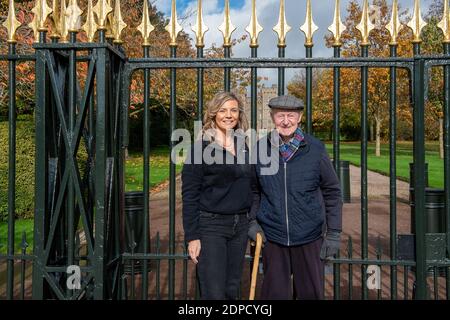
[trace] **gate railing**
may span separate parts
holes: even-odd
[[[34,26],[39,39],[34,45],[35,55],[15,55],[15,32],[17,28],[12,0],[6,26],[8,30],[9,53],[0,57],[0,61],[8,61],[9,77],[9,144],[8,229],[7,254],[0,254],[0,260],[6,263],[6,298],[14,299],[15,263],[33,260],[32,298],[80,299],[135,298],[134,262],[156,261],[155,271],[143,262],[139,283],[143,300],[149,298],[149,281],[154,281],[159,293],[160,261],[167,261],[167,298],[176,298],[176,262],[181,260],[183,297],[187,297],[188,259],[185,247],[178,254],[175,234],[176,210],[176,164],[170,161],[168,253],[160,253],[157,237],[157,252],[149,252],[150,200],[149,186],[150,124],[150,79],[152,70],[170,69],[170,132],[176,129],[177,90],[176,79],[178,69],[197,69],[197,118],[202,118],[204,92],[204,69],[224,69],[224,90],[231,90],[231,73],[233,69],[250,68],[251,97],[251,128],[257,128],[257,69],[262,68],[278,69],[278,94],[284,94],[286,68],[306,70],[306,132],[312,133],[312,82],[314,69],[333,69],[333,155],[336,171],[340,161],[340,72],[348,67],[361,69],[361,249],[359,258],[353,257],[353,238],[347,242],[347,257],[340,256],[333,260],[333,297],[341,299],[341,268],[347,268],[348,297],[352,298],[354,266],[360,268],[359,279],[362,300],[370,298],[367,284],[369,268],[389,266],[390,298],[397,299],[398,274],[403,274],[403,297],[408,298],[410,272],[415,274],[412,298],[423,299],[428,297],[428,273],[433,269],[434,295],[437,299],[439,270],[445,269],[445,297],[450,298],[450,262],[448,258],[450,235],[450,117],[449,110],[450,26],[447,0],[443,20],[439,26],[445,32],[444,55],[423,57],[420,53],[420,35],[424,24],[420,16],[420,3],[416,0],[414,14],[409,26],[413,31],[414,57],[397,57],[397,38],[400,27],[397,14],[397,1],[393,2],[392,19],[387,28],[391,33],[390,58],[369,57],[369,34],[373,28],[369,15],[368,1],[364,1],[361,22],[358,27],[362,36],[360,57],[341,58],[341,37],[344,27],[340,19],[339,1],[336,1],[335,18],[330,30],[334,37],[334,58],[312,58],[314,26],[310,4],[308,0],[306,22],[301,28],[305,35],[306,58],[285,58],[286,34],[290,29],[285,20],[284,1],[280,1],[280,16],[278,25],[274,29],[278,35],[279,58],[258,58],[258,36],[262,29],[257,20],[255,1],[252,1],[252,18],[247,30],[250,35],[251,58],[230,58],[231,34],[234,29],[230,19],[229,1],[225,1],[225,20],[220,29],[224,36],[224,58],[203,58],[204,36],[207,29],[203,22],[199,0],[196,34],[197,58],[177,58],[177,36],[181,29],[177,22],[176,5],[172,0],[172,16],[167,29],[171,35],[170,58],[149,57],[151,25],[145,0],[143,19],[139,29],[143,36],[143,58],[127,58],[121,47],[120,33],[125,26],[121,17],[119,0],[115,2],[115,12],[105,0],[100,0],[95,8],[99,24],[95,22],[92,5],[89,0],[87,19],[84,29],[89,39],[88,43],[77,42],[79,10],[75,0],[70,1],[72,16],[59,32],[60,36],[46,42],[47,28],[44,23],[50,11],[44,0],[38,0]],[[377,246],[375,259],[369,257],[368,160],[368,70],[373,68],[386,68],[390,69],[389,125],[390,175],[389,258],[383,258],[382,250]],[[22,254],[16,254],[14,248],[15,220],[15,108],[15,73],[17,62],[35,60],[36,86],[35,128],[36,132],[36,182],[33,254],[26,254],[25,244]],[[144,171],[144,252],[124,253],[124,168],[125,150],[128,145],[128,108],[130,104],[130,83],[132,74],[144,69],[143,111]],[[424,117],[429,71],[436,67],[444,68],[444,171],[446,234],[427,234],[425,228],[425,129]],[[408,70],[413,110],[414,152],[415,232],[414,256],[400,260],[398,254],[396,173],[397,77],[398,69]],[[74,278],[67,273],[70,266],[79,266],[80,287],[72,287]],[[77,75],[77,66],[85,64],[86,80]],[[432,255],[435,243],[446,248],[443,254]],[[131,278],[123,267],[131,261]],[[99,42],[92,42],[97,30]],[[80,246],[80,234],[84,239],[84,245]],[[23,296],[25,282],[21,279]],[[22,279],[26,273],[22,267]],[[176,142],[171,141],[171,150]]]

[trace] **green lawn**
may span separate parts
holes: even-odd
[[[439,144],[436,142],[426,142],[426,162],[428,163],[429,187],[443,188],[443,160],[439,158]],[[412,142],[397,142],[397,177],[402,180],[409,181],[409,163],[413,161]],[[368,169],[374,171],[389,175],[389,144],[381,144],[381,157],[375,157],[375,143],[368,143]],[[353,164],[359,166],[360,164],[360,142],[352,142],[350,143],[341,143],[340,156],[341,160],[348,160]],[[327,150],[332,158],[332,143],[326,143]]]
[[[15,253],[18,254],[22,253],[22,240],[24,231],[26,235],[26,241],[28,244],[27,253],[31,253],[33,246],[33,229],[34,223],[32,219],[25,219],[21,220],[15,220]],[[6,246],[8,235],[8,224],[5,222],[0,222],[0,253],[4,254],[8,251]]]
[[[169,147],[160,147],[150,151],[150,188],[162,182],[166,181],[169,177]],[[140,153],[131,153],[126,161],[126,172],[125,177],[126,191],[143,191],[143,180],[144,176],[143,171],[143,155]],[[176,165],[176,171],[177,173],[181,172],[182,165]]]

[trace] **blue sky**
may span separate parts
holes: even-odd
[[[196,0],[178,0],[177,3],[177,8],[183,10],[184,10],[192,3],[196,3]],[[245,0],[231,0],[230,3],[230,7],[233,9],[238,9],[244,6]],[[217,4],[216,9],[222,11],[224,6],[224,1],[219,1]],[[167,2],[169,1],[154,0],[151,2],[155,2],[158,7],[158,3]],[[203,0],[204,4],[205,3],[212,0]]]
[[[260,34],[259,40],[258,57],[277,57],[277,36],[272,29],[277,23],[279,11],[279,0],[256,0],[258,21],[264,29]],[[286,57],[305,57],[304,34],[298,29],[305,22],[306,0],[285,0],[286,6],[286,19],[292,29],[287,35]],[[313,56],[318,57],[331,57],[334,49],[326,48],[324,38],[330,32],[326,29],[331,25],[333,20],[335,0],[312,0],[312,7],[314,22],[320,28],[314,35]],[[205,42],[207,47],[214,43],[220,46],[223,42],[222,34],[216,29],[222,24],[224,0],[203,0],[204,23],[209,27],[209,31],[205,34]],[[234,39],[246,34],[245,29],[249,23],[251,12],[251,0],[230,0],[232,22],[237,28],[233,35]],[[177,0],[178,17],[184,17],[188,12],[195,13],[181,22],[183,29],[195,39],[191,26],[195,24],[197,0]],[[233,48],[234,57],[250,57],[249,40]],[[150,0],[156,7],[166,15],[170,17],[171,0]],[[260,69],[258,74],[269,77],[268,85],[276,82],[276,70]],[[414,0],[398,0],[401,8],[408,8],[412,14]],[[341,18],[344,19],[347,14],[346,10],[349,0],[341,0]],[[421,0],[422,16],[426,13],[428,7],[434,0]],[[287,70],[286,78],[290,79],[294,75],[294,70]],[[357,0],[361,5],[363,0]],[[388,0],[388,4],[393,1]]]

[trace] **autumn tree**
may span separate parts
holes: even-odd
[[[127,0],[121,2],[121,10],[123,19],[127,26],[122,32],[123,48],[129,58],[143,57],[142,37],[136,28],[141,22],[143,11],[143,0]],[[187,118],[195,118],[197,106],[196,87],[196,70],[179,70],[177,72],[177,110]],[[150,57],[169,57],[170,52],[169,43],[169,35],[165,28],[169,21],[157,8],[151,1],[149,7],[149,14],[151,22],[156,28],[150,35]],[[170,105],[170,70],[151,70],[150,83],[150,110],[159,110],[168,113]],[[34,63],[29,62],[18,65],[17,92],[16,96],[19,108],[18,113],[34,111]],[[26,25],[34,18],[31,10],[35,4],[35,0],[31,1],[16,2],[16,14],[22,25],[17,32],[18,43],[17,44],[18,52],[25,53],[32,53],[33,31]],[[132,117],[140,117],[143,110],[143,71],[138,71],[133,76],[131,82],[130,113]],[[223,71],[219,69],[205,69],[204,76],[204,97],[205,101],[209,100],[215,93],[223,88]],[[177,43],[177,57],[195,57],[196,51],[192,40],[187,33],[182,31],[178,36]],[[243,87],[247,85],[250,78],[249,70],[238,70],[232,69],[232,85]],[[7,63],[3,61],[0,65],[0,92],[7,92]],[[223,57],[223,48],[214,45],[209,48],[205,48],[205,58],[211,58]],[[7,53],[6,34],[6,29],[0,26],[0,52]],[[1,0],[0,13],[0,23],[6,19],[8,8],[8,0]],[[1,114],[7,114],[7,95],[2,93],[0,103],[0,110]],[[79,6],[83,11],[82,18],[82,25],[86,18],[87,0],[77,0]],[[87,65],[80,64],[77,70],[80,80],[86,77]],[[76,39],[81,42],[87,42],[85,33],[80,31]],[[246,36],[233,40],[233,45],[245,40]],[[194,11],[187,14],[196,14]],[[186,18],[181,16],[180,20]]]
[[[443,79],[443,71],[442,67],[436,67],[431,70],[428,86],[428,98],[426,104],[425,121],[426,119],[426,134],[429,139],[439,139],[440,158],[444,158],[444,139],[443,141],[444,131],[443,108],[444,102]],[[428,24],[423,31],[422,54],[439,54],[443,53],[443,47],[442,42],[444,38],[442,30],[438,27],[443,15],[443,0],[437,0],[431,4],[426,15],[426,20]]]
[[[333,121],[332,103],[330,104],[328,100],[324,96],[322,90],[328,86],[326,85],[331,85],[328,89],[332,87],[332,82],[330,83],[327,70],[317,69],[313,69],[312,86],[312,99],[314,103],[313,110],[313,118],[314,120],[313,127],[315,131],[332,133],[331,132]],[[297,72],[288,84],[287,89],[290,94],[302,99],[306,96],[306,74],[303,72]]]
[[[389,68],[370,68],[369,73],[369,80],[368,87],[369,97],[368,106],[369,124],[373,124],[376,143],[375,153],[379,157],[382,135],[387,132],[387,124],[389,113]],[[346,68],[341,70],[341,126],[350,126],[359,127],[361,107],[360,101],[361,75],[359,68]],[[391,18],[391,9],[386,0],[372,0],[371,21],[378,27],[369,34],[369,56],[376,57],[388,57],[390,53],[389,47],[390,35],[384,26],[388,24]],[[351,0],[347,7],[347,17],[343,20],[346,27],[341,39],[342,45],[340,54],[344,57],[353,57],[360,56],[361,49],[360,45],[361,39],[360,31],[356,27],[361,20],[362,10],[357,1]],[[317,97],[314,101],[314,123],[319,119],[323,122],[323,116],[328,115],[328,119],[332,117],[333,103],[333,91],[329,89],[333,87],[333,70],[327,69],[319,74],[321,78],[316,81],[318,85],[318,92]],[[412,55],[410,42],[411,36],[410,32],[404,28],[400,33],[398,40],[398,54],[403,57]],[[398,70],[398,85],[399,97],[409,96],[407,73]],[[410,110],[409,99],[399,98],[398,103],[398,110]],[[407,10],[400,10],[400,19],[404,24],[407,19]],[[333,35],[329,34],[325,38],[328,47],[331,47],[334,40]],[[291,82],[290,91],[294,92],[293,88],[295,84]]]
[[[17,113],[22,114],[32,113],[34,106],[34,62],[18,62],[16,72],[16,101]],[[17,45],[16,46],[16,52],[20,54],[28,54],[32,52],[33,35],[31,29],[24,26],[33,19],[31,11],[34,5],[34,1],[15,1],[16,14],[18,20],[22,25],[16,32]],[[0,116],[6,116],[8,112],[8,64],[5,60],[0,63]],[[0,54],[5,54],[8,52],[7,31],[3,26],[0,26]],[[0,0],[0,25],[6,20],[8,13],[8,0]]]

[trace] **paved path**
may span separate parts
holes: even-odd
[[[376,259],[376,248],[379,242],[382,249],[382,258],[389,260],[390,236],[390,230],[389,177],[373,172],[368,172],[368,246],[369,258]],[[348,255],[347,244],[350,236],[353,241],[353,248],[352,252],[353,258],[359,258],[361,254],[361,236],[360,167],[350,166],[351,180],[351,203],[344,204],[343,211],[343,230],[341,251],[343,255]],[[168,197],[167,188],[162,191],[152,195],[150,203],[151,209],[151,228],[152,240],[154,238],[158,230],[162,240],[162,252],[168,249]],[[410,208],[408,204],[409,190],[409,184],[397,179],[397,234],[410,234]],[[181,244],[183,237],[181,211],[181,182],[179,176],[177,180],[176,225],[176,238]],[[351,298],[359,299],[361,291],[361,268],[354,264],[352,272],[352,287],[353,293]],[[341,280],[340,284],[342,298],[349,298],[349,291],[348,266],[344,265],[341,269]],[[389,277],[390,267],[382,267],[382,298],[389,298],[390,288]],[[327,274],[326,289],[326,295],[328,299],[333,298],[333,274]],[[398,276],[399,298],[404,298],[403,268],[399,268]],[[246,265],[243,278],[243,297],[245,298],[248,287],[250,268]],[[411,272],[408,277],[408,296],[411,297],[413,280]],[[182,297],[182,282],[177,280],[177,296]],[[188,295],[194,292],[194,281],[188,281]],[[182,267],[180,263],[177,267],[177,279],[180,280],[182,276]],[[189,262],[188,272],[193,278],[194,268]],[[167,288],[161,287],[161,292],[163,296],[167,294]],[[376,298],[377,290],[369,293],[371,298]],[[260,288],[260,283],[258,283],[257,295]]]

